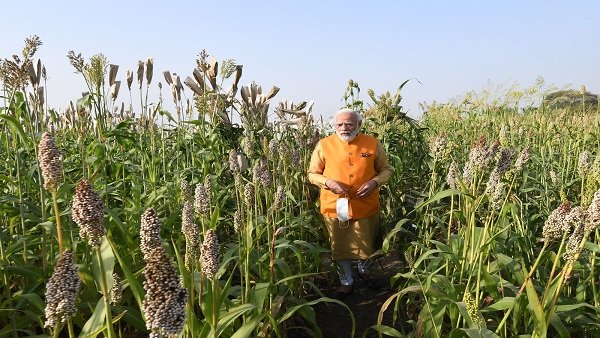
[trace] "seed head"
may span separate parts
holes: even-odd
[[[285,195],[284,187],[280,185],[277,188],[274,201],[274,209],[277,210],[281,208],[283,204],[283,202]]]
[[[200,242],[198,226],[194,222],[193,207],[191,201],[186,201],[183,208],[182,213],[182,231],[184,234],[186,242],[185,265],[188,271],[192,271],[194,263],[199,259],[200,255]]]
[[[446,135],[441,135],[432,138],[429,143],[429,147],[431,155],[435,161],[439,161],[443,160],[447,158],[449,154],[448,141]]]
[[[113,277],[113,286],[111,290],[110,297],[111,295],[111,304],[116,305],[120,304],[122,300],[123,282],[123,281],[119,275],[115,272],[114,271],[112,275]]]
[[[129,90],[131,90],[131,86],[133,81],[134,76],[133,75],[133,71],[131,70],[127,70],[126,75],[126,79],[127,85]]]
[[[205,235],[204,240],[202,247],[202,271],[208,278],[212,278],[219,270],[219,261],[220,255],[219,253],[220,247],[217,236],[213,229],[208,229]]]
[[[590,231],[596,227],[600,226],[600,190],[595,192],[595,193],[591,203],[587,209],[586,230]]]
[[[234,214],[233,218],[234,222],[234,230],[239,233],[243,228],[242,213],[240,209],[237,209]]]
[[[517,171],[521,171],[525,166],[529,160],[530,158],[530,148],[528,147],[524,147],[519,154],[515,163],[515,168]]]
[[[463,303],[464,301],[469,316],[475,325],[479,327],[484,327],[485,323],[484,319],[479,310],[474,298],[470,292],[465,292],[463,298]]]
[[[290,159],[293,166],[297,168],[301,167],[301,159],[298,148],[294,147],[295,148],[292,148],[290,155]]]
[[[486,195],[487,193],[489,197],[490,196],[492,195],[496,189],[496,187],[500,181],[500,173],[498,169],[499,168],[495,168],[490,175],[490,176],[486,185]]]
[[[586,150],[585,150],[580,153],[578,163],[578,171],[581,177],[585,177],[590,171],[592,163],[591,162],[590,156],[590,152]]]
[[[245,207],[247,208],[251,208],[254,204],[255,195],[255,191],[254,187],[251,183],[247,183],[244,188],[244,199]]]
[[[458,171],[457,166],[455,161],[452,161],[449,168],[448,173],[446,177],[446,181],[448,185],[451,189],[456,189],[458,188],[457,179]]]
[[[567,217],[571,210],[571,205],[568,203],[564,203],[550,213],[550,214],[545,222],[542,233],[543,237],[546,242],[554,240],[558,240],[562,238],[563,233],[570,231],[570,225],[567,221]]]
[[[268,155],[270,159],[273,159],[277,158],[278,152],[278,142],[276,138],[274,138],[270,140],[268,144]]]
[[[232,149],[229,153],[229,164],[230,170],[234,173],[238,173],[241,171],[240,168],[238,161],[238,153],[236,150]]]
[[[92,246],[97,248],[100,246],[102,239],[106,232],[103,222],[104,214],[104,206],[102,201],[98,195],[93,189],[89,181],[84,179],[76,186],[72,207],[72,217],[74,222],[80,227],[79,234],[84,239]]]
[[[38,148],[38,158],[39,164],[44,180],[44,188],[51,191],[56,190],[62,180],[62,160],[61,155],[51,134],[44,132],[42,135]]]
[[[192,201],[192,191],[190,186],[188,182],[184,179],[182,180],[181,181],[180,189],[181,193],[181,198],[182,202]]]
[[[195,191],[195,200],[194,205],[196,213],[199,215],[208,217],[210,210],[210,200],[206,190],[206,187],[202,184],[197,184]]]
[[[46,303],[45,314],[46,318],[45,327],[49,327],[53,328],[60,322],[64,323],[76,314],[77,310],[75,303],[80,284],[80,280],[78,276],[78,270],[75,264],[72,250],[65,250],[61,255],[47,284],[46,294],[45,292]]]
[[[156,212],[153,208],[149,208],[143,213],[141,217],[140,236],[141,243],[140,248],[143,254],[144,259],[146,262],[153,251],[158,248],[162,249],[162,241],[160,235],[160,231],[161,223],[157,216]]]
[[[595,183],[600,183],[600,154],[597,154],[595,157],[594,161],[591,166],[590,172],[590,176],[597,182]]]
[[[253,171],[253,180],[258,183],[265,187],[270,187],[272,183],[272,176],[269,170],[266,157],[261,157],[254,166]]]
[[[206,175],[204,181],[204,185],[206,192],[208,200],[208,204],[210,207],[212,201],[212,197],[211,199],[212,193],[212,188],[211,175]]]
[[[185,324],[186,316],[187,290],[181,287],[180,278],[169,257],[161,246],[150,251],[144,269],[145,280],[143,284],[146,294],[142,306],[142,310],[146,320],[146,328],[151,331],[151,335],[158,337],[177,337],[181,332]]]
[[[570,236],[567,243],[565,251],[564,256],[565,261],[572,264],[579,255],[579,249],[580,245],[585,233],[584,226],[581,224],[575,228],[573,232]]]
[[[572,208],[565,218],[565,221],[572,225],[573,227],[577,227],[581,225],[584,225],[587,218],[587,209],[583,209],[582,207],[578,206],[573,208]]]
[[[502,148],[498,153],[498,158],[496,168],[497,169],[499,174],[502,175],[509,169],[514,151],[513,150],[512,148]]]

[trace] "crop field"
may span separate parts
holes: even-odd
[[[329,298],[321,291],[335,281],[328,240],[318,209],[318,189],[308,182],[306,171],[315,142],[332,131],[332,126],[314,115],[312,101],[290,102],[277,100],[278,87],[267,90],[255,83],[241,85],[242,66],[230,59],[218,61],[202,50],[190,75],[181,77],[166,70],[155,70],[151,57],[125,72],[101,53],[87,58],[71,51],[65,59],[85,81],[84,93],[59,112],[46,104],[46,68],[35,55],[42,41],[28,37],[21,52],[0,62],[0,337],[322,337],[315,306],[339,306],[339,315],[351,318],[350,337],[596,337],[600,335],[600,264],[597,260],[600,218],[600,109],[598,96],[581,89],[557,91],[540,80],[531,89],[512,88],[500,94],[468,92],[461,101],[424,104],[424,115],[416,120],[404,114],[401,92],[407,81],[390,93],[361,92],[360,85],[350,79],[341,104],[364,112],[363,132],[378,137],[388,154],[395,175],[381,190],[383,238],[378,256],[396,255],[403,263],[384,284],[392,291],[381,307],[367,310],[379,313],[379,320],[360,332],[354,324],[362,314],[341,301]]]

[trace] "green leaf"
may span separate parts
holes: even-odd
[[[448,189],[439,192],[429,199],[418,205],[415,208],[411,213],[416,211],[424,207],[441,199],[454,195],[460,195],[461,191],[453,189]]]
[[[101,265],[98,259],[98,255],[94,255],[93,265],[92,267],[94,279],[97,287],[97,290],[102,291],[103,279],[106,276],[107,292],[112,288],[114,282],[112,276],[114,268],[115,262],[115,258],[111,246],[108,241],[106,236],[104,236],[100,247],[100,255],[102,260]],[[103,270],[100,268],[103,267]]]
[[[263,310],[265,299],[266,301],[270,289],[271,283],[267,282],[258,283],[250,290],[249,299],[249,303],[250,303],[257,308],[259,312]]]
[[[526,279],[526,292],[529,304],[529,311],[533,312],[533,316],[536,328],[533,332],[536,333],[542,337],[546,337],[547,326],[545,316],[536,291],[531,280],[532,279]],[[527,273],[523,267],[523,274],[527,277]]]
[[[6,122],[10,127],[16,135],[18,135],[21,140],[28,146],[29,146],[31,141],[30,140],[25,133],[23,128],[20,122],[15,118],[11,116],[4,114],[0,114],[0,118],[5,120]]]
[[[133,295],[138,305],[138,308],[142,309],[142,304],[145,293],[140,282],[138,280],[133,273],[129,264],[132,262],[129,260],[124,260],[119,254],[118,250],[115,250],[115,246],[110,237],[108,241],[113,249],[112,251],[115,255],[124,274],[126,278]]]
[[[227,314],[220,318],[217,324],[217,330],[216,328],[217,337],[220,337],[226,328],[227,329],[234,320],[243,314],[255,308],[254,304],[243,304],[233,308],[229,310]]]
[[[257,316],[248,321],[237,330],[231,337],[232,338],[243,338],[248,337],[253,334],[255,328],[260,324],[262,320],[265,316],[265,314],[261,314],[263,315]]]
[[[105,320],[106,316],[104,302],[103,298],[99,298],[101,299],[98,301],[94,311],[88,320],[85,324],[79,336],[81,338],[91,338],[95,337],[102,331],[105,326]]]
[[[494,303],[487,307],[481,310],[483,312],[495,311],[504,310],[511,308],[514,304],[517,298],[513,297],[505,297],[498,301],[498,302]]]
[[[368,328],[372,329],[377,332],[385,335],[388,336],[399,338],[405,338],[409,337],[409,336],[401,334],[397,329],[384,325],[374,325]],[[369,332],[367,331],[366,330],[363,336],[365,336]]]
[[[555,329],[558,333],[561,338],[571,338],[569,330],[564,324],[556,313],[555,313],[551,316],[550,321],[550,323]]]

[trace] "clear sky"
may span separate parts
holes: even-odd
[[[76,100],[86,88],[82,77],[74,72],[65,55],[71,49],[87,58],[102,52],[110,62],[120,66],[118,79],[124,82],[126,69],[136,70],[138,60],[154,57],[154,84],[164,80],[161,73],[168,69],[184,78],[192,73],[198,53],[203,49],[219,61],[232,58],[244,67],[241,85],[256,81],[266,92],[274,85],[281,88],[270,110],[282,99],[295,102],[315,100],[313,113],[328,116],[343,104],[341,99],[349,79],[357,81],[364,93],[361,97],[368,103],[367,89],[372,88],[378,94],[395,90],[405,80],[412,79],[403,91],[403,103],[410,116],[420,117],[419,102],[443,102],[471,90],[480,91],[491,86],[532,86],[537,76],[542,76],[547,84],[578,89],[582,84],[595,93],[600,92],[600,1],[353,1],[349,0],[281,1],[112,1],[11,1],[2,3],[0,57],[5,58],[20,52],[26,37],[37,34],[44,43],[36,55],[46,65],[48,76],[48,101],[51,107],[63,109],[69,100]],[[119,97],[129,103],[124,85]]]

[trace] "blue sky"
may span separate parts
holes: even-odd
[[[492,87],[531,86],[540,75],[550,86],[578,88],[584,84],[591,92],[600,93],[600,2],[594,1],[326,1],[60,1],[5,2],[2,6],[0,57],[7,58],[21,50],[24,38],[36,34],[44,43],[37,55],[46,66],[48,74],[48,101],[51,107],[63,109],[69,100],[75,100],[86,87],[80,75],[75,74],[66,57],[68,51],[73,50],[87,58],[97,53],[103,53],[111,63],[120,65],[119,79],[124,80],[126,69],[136,69],[137,61],[153,56],[155,68],[154,87],[159,80],[163,82],[162,71],[169,70],[184,77],[191,75],[198,53],[203,49],[218,60],[232,58],[244,66],[241,85],[256,81],[266,91],[274,85],[282,88],[271,106],[284,99],[290,101],[315,100],[313,113],[328,116],[343,104],[341,98],[349,79],[357,81],[363,92],[362,98],[368,103],[367,89],[371,88],[377,93],[395,90],[405,80],[412,79],[403,91],[403,103],[411,116],[420,117],[418,102],[444,102],[471,90],[479,91]],[[128,96],[122,87],[120,98],[128,103]]]

